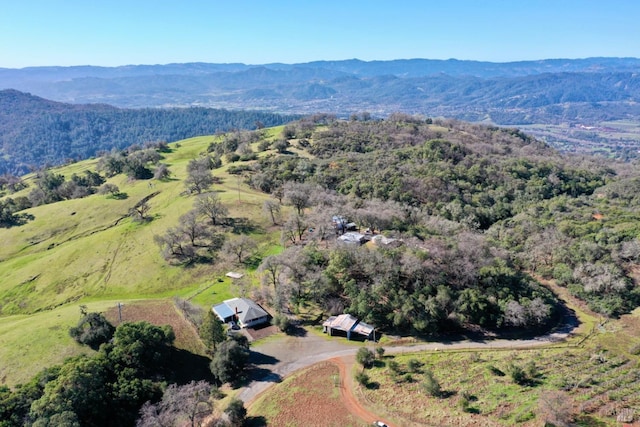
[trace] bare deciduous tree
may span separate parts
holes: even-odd
[[[291,204],[295,209],[298,215],[302,215],[305,209],[310,206],[312,189],[309,185],[293,182],[287,182],[284,187],[284,197],[290,205]]]
[[[305,218],[298,214],[292,214],[289,218],[283,225],[282,230],[282,237],[283,241],[289,241],[294,245],[302,240],[308,229],[308,224]]]
[[[232,237],[226,241],[223,247],[223,251],[232,254],[236,257],[238,264],[241,264],[245,259],[248,256],[257,248],[257,244],[255,240],[250,237],[246,235],[242,235],[238,236]]]
[[[190,193],[195,193],[199,194],[208,189],[214,182],[214,178],[211,172],[212,164],[212,159],[208,156],[198,159],[194,159],[190,161],[187,167],[188,176],[185,180],[185,185]]]
[[[213,386],[205,381],[193,381],[180,387],[176,384],[172,384],[168,386],[164,393],[161,401],[155,404],[149,402],[145,403],[140,411],[141,415],[136,424],[139,427],[172,427],[178,425],[202,426],[207,418],[212,415],[213,411],[212,394]]]
[[[263,211],[271,220],[273,225],[277,225],[277,218],[278,220],[281,212],[281,208],[280,205],[277,201],[268,199],[264,202],[263,207]]]
[[[573,421],[573,415],[572,400],[568,393],[562,391],[552,390],[541,392],[538,401],[538,413],[546,425],[553,425],[559,427],[569,427]]]
[[[222,222],[222,221],[228,214],[228,209],[224,205],[217,194],[213,192],[207,192],[209,193],[202,194],[197,197],[194,204],[195,211],[199,214],[205,216],[210,220],[212,225],[216,225]]]

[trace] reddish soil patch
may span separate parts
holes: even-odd
[[[339,381],[337,388],[335,381],[342,372],[335,363],[327,362],[321,362],[304,371],[284,385],[277,385],[278,389],[269,391],[269,405],[277,410],[277,414],[267,417],[268,425],[281,426],[333,426],[337,427],[356,426],[363,426],[375,418],[362,418],[353,414],[351,410],[359,405],[349,400],[354,398],[343,395],[344,383]]]
[[[146,321],[157,326],[168,325],[172,326],[176,337],[175,344],[176,347],[198,354],[204,354],[204,349],[194,326],[178,311],[173,302],[166,300],[153,300],[128,303],[123,304],[121,308],[122,322],[127,322]],[[117,306],[105,312],[105,317],[116,326],[121,323]]]

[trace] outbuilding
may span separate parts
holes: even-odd
[[[338,241],[339,241],[345,244],[352,245],[361,245],[365,243],[367,239],[365,235],[357,232],[348,232],[343,234],[338,237]]]
[[[358,320],[358,319],[349,314],[341,314],[341,315],[329,317],[323,324],[323,331],[331,336],[333,335],[335,331],[339,331],[345,333],[348,340],[350,340],[352,333],[359,334],[367,339],[371,338],[374,332],[374,327]]]

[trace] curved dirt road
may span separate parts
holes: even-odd
[[[350,369],[355,362],[355,358],[352,356],[345,356],[343,357],[330,359],[330,361],[338,366],[340,375],[340,390],[343,403],[349,411],[354,415],[369,423],[372,423],[377,420],[381,420],[379,416],[371,412],[363,406],[353,393],[353,379],[350,373]],[[396,427],[395,425],[385,420],[383,421],[390,427]]]
[[[248,407],[258,395],[277,382],[296,371],[310,366],[318,362],[330,360],[339,366],[341,378],[341,392],[352,412],[367,422],[371,422],[379,418],[362,406],[353,394],[353,381],[348,368],[355,364],[355,355],[359,347],[342,338],[336,337],[332,339],[314,334],[304,331],[298,336],[290,336],[257,345],[251,349],[251,361],[255,368],[250,374],[252,382],[237,395]],[[571,309],[571,305],[565,301],[565,313],[562,325],[549,334],[529,339],[510,340],[506,339],[492,339],[433,342],[415,345],[399,346],[384,346],[385,354],[393,354],[426,351],[475,349],[519,349],[530,348],[564,340],[578,328],[580,323]]]

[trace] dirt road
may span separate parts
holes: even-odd
[[[356,359],[352,356],[344,356],[342,357],[329,359],[330,361],[338,366],[340,374],[340,388],[342,400],[343,403],[352,414],[357,416],[368,423],[372,423],[380,418],[378,415],[371,412],[363,406],[353,393],[354,388],[353,383],[353,378],[350,373]],[[382,420],[390,427],[396,427],[395,425],[386,420]]]
[[[296,371],[322,361],[330,360],[339,366],[341,378],[342,392],[352,412],[369,423],[379,418],[362,406],[353,394],[353,380],[350,373],[359,346],[339,337],[329,338],[302,330],[298,336],[288,336],[252,347],[251,360],[254,368],[250,373],[251,383],[241,391],[238,397],[249,406],[256,397],[272,385]],[[498,349],[519,349],[530,348],[564,340],[578,328],[579,322],[574,313],[567,307],[562,325],[549,334],[529,339],[510,340],[506,339],[489,339],[433,342],[415,345],[399,346],[384,346],[385,354],[393,354],[426,351],[435,351],[473,349],[483,350]]]

